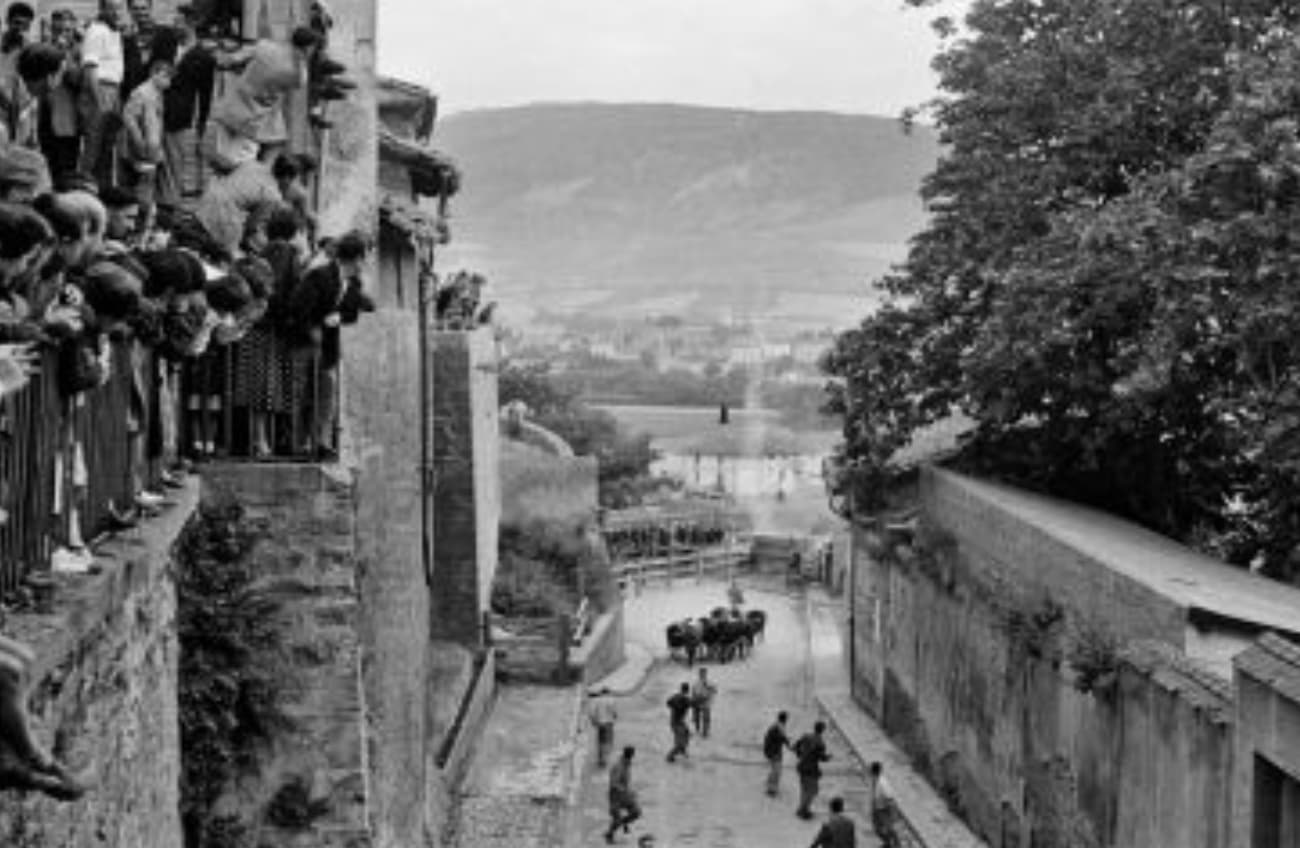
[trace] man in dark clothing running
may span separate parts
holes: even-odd
[[[783,751],[791,745],[786,729],[786,724],[788,717],[786,711],[780,711],[777,716],[775,723],[768,728],[763,743],[763,753],[769,765],[769,771],[766,783],[766,793],[774,798],[778,793],[783,759]]]
[[[831,798],[829,803],[830,817],[821,828],[813,842],[810,848],[856,848],[856,836],[854,824],[844,813],[844,800],[840,797]]]
[[[631,787],[631,763],[635,753],[635,746],[628,746],[623,749],[621,758],[611,767],[609,787],[609,807],[611,822],[604,839],[608,844],[613,842],[615,831],[621,828],[625,834],[629,832],[629,826],[642,815],[635,793]]]
[[[813,817],[810,807],[818,792],[821,773],[820,764],[830,759],[823,736],[826,728],[825,722],[820,721],[815,724],[813,731],[800,738],[794,748],[797,758],[797,770],[800,780],[800,800],[796,815],[805,820]]]
[[[687,747],[690,737],[690,732],[687,726],[687,716],[690,711],[692,703],[689,683],[682,683],[679,692],[668,699],[667,703],[670,713],[670,726],[673,736],[673,746],[667,757],[667,762],[674,762],[678,755],[688,756]]]

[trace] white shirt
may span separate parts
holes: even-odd
[[[122,35],[103,22],[96,20],[90,24],[86,31],[82,49],[82,61],[85,66],[95,68],[96,78],[100,83],[121,84],[125,73],[125,68]]]
[[[593,724],[613,724],[617,717],[617,712],[611,700],[608,697],[602,696],[593,700],[589,708],[590,718]]]
[[[875,809],[885,805],[894,803],[894,797],[892,789],[885,779],[883,775],[875,781],[871,787],[871,800],[872,808]]]

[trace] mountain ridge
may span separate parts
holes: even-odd
[[[679,296],[708,311],[766,308],[809,283],[836,294],[870,297],[868,282],[904,255],[905,241],[925,223],[917,190],[938,157],[938,144],[931,129],[919,126],[906,135],[896,119],[818,111],[758,111],[675,104],[574,102],[469,110],[441,119],[436,143],[462,165],[465,186],[453,205],[453,241],[447,262],[478,265],[498,283],[501,294],[528,298],[552,279],[571,289],[589,288],[586,308],[603,301],[623,311],[638,303]]]

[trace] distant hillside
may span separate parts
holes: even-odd
[[[856,314],[866,307],[867,282],[903,255],[904,243],[925,221],[916,190],[937,159],[937,142],[926,127],[905,135],[895,119],[815,113],[763,113],[665,105],[558,104],[469,112],[442,119],[436,143],[456,158],[464,170],[464,189],[454,204],[454,245],[442,267],[471,263],[486,270],[507,302],[536,292],[552,307],[682,312],[689,308],[711,312],[756,310],[783,316],[844,313],[846,303],[857,302]]]

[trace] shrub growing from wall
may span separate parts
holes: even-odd
[[[499,535],[499,563],[492,590],[491,608],[495,614],[513,617],[545,617],[572,613],[585,596],[596,609],[604,610],[612,591],[612,579],[608,557],[597,534],[591,533],[585,524],[539,520],[502,526]]]
[[[180,647],[180,715],[183,767],[181,793],[182,816],[187,848],[253,848],[252,835],[238,819],[216,815],[216,803],[239,777],[253,771],[274,737],[292,727],[283,707],[292,679],[279,620],[280,604],[259,591],[251,552],[266,530],[248,520],[237,503],[226,501],[203,507],[178,542],[178,632]]]

